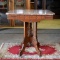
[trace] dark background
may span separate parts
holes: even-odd
[[[53,11],[56,15],[60,15],[60,0],[46,0],[46,9]],[[37,8],[39,9],[42,9],[42,4],[43,6],[42,0],[38,0],[39,4],[38,2]]]

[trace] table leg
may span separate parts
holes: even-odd
[[[24,41],[22,43],[22,48],[20,52],[20,57],[22,55],[25,49],[25,48],[27,45],[29,41],[28,32],[28,23],[26,22],[24,22]]]
[[[35,21],[33,24],[33,36],[32,43],[36,50],[39,56],[41,56],[41,53],[39,49],[37,37],[37,23]]]

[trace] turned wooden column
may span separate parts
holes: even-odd
[[[9,3],[9,11],[12,10],[14,10],[14,0],[10,0],[8,1]],[[15,21],[14,20],[10,20],[10,26],[15,26]]]
[[[30,11],[30,5],[31,7],[30,2],[30,0],[26,0],[25,4],[26,2],[26,9],[29,9]]]
[[[14,0],[9,0],[9,10],[14,10]]]

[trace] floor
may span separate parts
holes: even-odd
[[[24,30],[19,28],[15,29],[17,28],[13,29],[0,29],[0,45],[3,43],[10,43],[8,42],[17,43],[15,42],[21,43],[23,41],[24,35],[23,34]],[[60,42],[60,29],[38,29],[38,33],[37,31],[38,35],[37,33],[38,37],[38,41],[42,43],[55,43]]]

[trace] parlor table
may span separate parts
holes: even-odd
[[[22,49],[20,51],[20,57],[22,55],[24,51],[26,46],[31,45],[29,46],[33,45],[35,48],[38,55],[41,56],[41,51],[39,49],[37,35],[37,22],[38,22],[45,19],[49,20],[50,18],[50,20],[53,19],[53,15],[56,14],[48,10],[23,10],[19,9],[19,10],[8,11],[6,14],[8,19],[13,21],[14,20],[18,19],[19,20],[23,22],[24,22],[24,40],[22,45]]]

